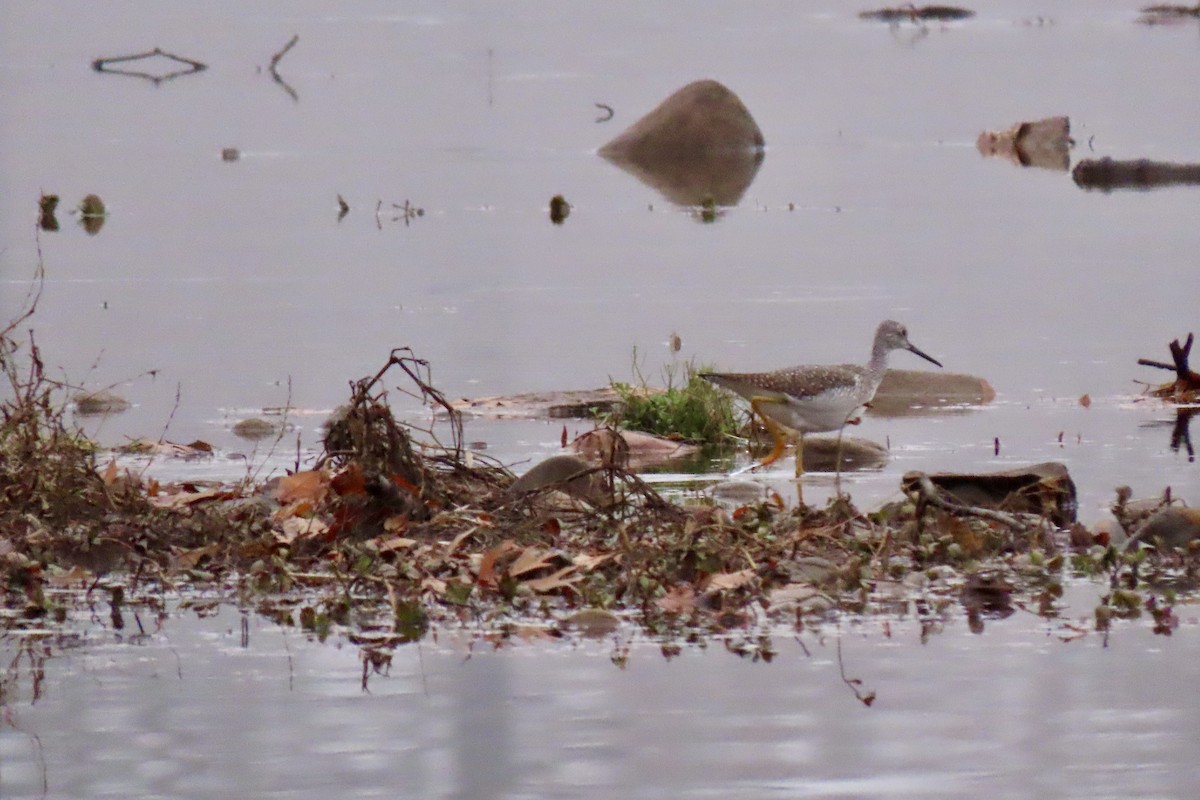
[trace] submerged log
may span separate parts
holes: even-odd
[[[755,120],[737,95],[716,80],[698,80],[681,88],[615,138],[599,149],[598,154],[661,193],[671,202],[687,206],[711,203],[722,206],[736,205],[754,178],[764,156],[764,138]]]
[[[1145,159],[1126,161],[1117,161],[1107,157],[1100,159],[1088,159],[1078,162],[1072,172],[1072,178],[1077,185],[1087,190],[1097,189],[1107,192],[1117,189],[1147,190],[1172,186],[1191,185],[1200,185],[1200,164],[1158,162]]]

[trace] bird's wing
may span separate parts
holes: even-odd
[[[861,375],[866,371],[859,365],[848,364],[825,366],[801,366],[776,371],[756,373],[705,373],[701,376],[744,397],[767,397],[777,400],[784,400],[787,395],[798,400],[836,390],[851,391],[856,386]]]

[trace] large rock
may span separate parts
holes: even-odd
[[[1057,526],[1064,527],[1075,521],[1077,506],[1076,488],[1065,465],[1057,462],[1046,462],[1024,467],[988,473],[935,473],[909,472],[903,476],[901,486],[906,493],[915,492],[919,479],[926,477],[939,489],[966,505],[1015,512],[1031,513],[1046,516]]]
[[[716,80],[699,80],[681,88],[617,137],[599,149],[599,155],[639,178],[644,183],[659,191],[669,200],[681,205],[735,205],[753,180],[764,157],[764,140],[760,128],[737,95]]]

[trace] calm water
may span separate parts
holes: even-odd
[[[912,617],[880,619],[773,636],[771,663],[731,655],[719,641],[665,661],[657,646],[621,631],[608,641],[517,645],[498,651],[463,632],[395,650],[388,675],[372,675],[364,692],[359,650],[335,636],[322,645],[252,617],[244,645],[239,611],[226,605],[211,617],[178,614],[143,639],[117,637],[97,623],[77,625],[87,644],[70,650],[51,644],[35,702],[28,656],[7,672],[15,701],[8,710],[12,725],[0,726],[0,790],[6,798],[42,797],[43,760],[52,798],[319,797],[603,798],[742,797],[900,798],[923,797],[1188,798],[1200,787],[1194,683],[1198,622],[1190,611],[1173,638],[1154,637],[1145,625],[1119,627],[1107,644],[1089,632],[1087,618],[1048,622],[1022,612],[972,635],[959,609],[926,621],[934,632],[921,644],[920,623]],[[839,674],[838,641],[845,675],[876,696],[870,708],[860,703]],[[10,637],[0,644],[7,665],[21,645]],[[624,670],[610,661],[617,652],[628,654]]]
[[[1001,2],[963,25],[895,28],[855,20],[856,7],[836,2],[642,2],[559,7],[540,2],[100,4],[49,3],[0,5],[0,320],[19,306],[37,262],[36,201],[42,191],[62,195],[61,232],[40,234],[47,279],[33,325],[45,362],[88,388],[113,385],[135,408],[91,426],[103,442],[158,435],[212,441],[223,453],[204,465],[161,465],[163,472],[240,477],[249,447],[228,430],[236,419],[292,402],[304,457],[315,451],[318,421],[398,346],[412,346],[450,397],[598,386],[629,375],[634,347],[651,377],[675,357],[741,370],[864,358],[875,323],[888,316],[907,322],[914,342],[954,370],[984,375],[999,391],[991,407],[951,416],[867,420],[857,433],[892,445],[887,469],[852,477],[846,488],[864,505],[893,496],[903,470],[1002,468],[1051,458],[1066,462],[1080,487],[1082,518],[1093,519],[1119,482],[1200,502],[1197,465],[1169,447],[1171,410],[1132,401],[1143,381],[1167,375],[1135,365],[1196,327],[1199,189],[1085,193],[1065,174],[981,158],[973,145],[980,130],[1066,113],[1082,157],[1200,162],[1200,94],[1180,88],[1200,69],[1200,26],[1142,27],[1128,2]],[[784,640],[775,665],[753,665],[719,653],[691,653],[669,664],[636,648],[630,670],[613,669],[602,647],[534,648],[483,656],[432,646],[398,652],[392,677],[359,694],[355,651],[293,641],[297,688],[288,694],[280,634],[260,629],[247,652],[230,645],[221,630],[176,620],[166,636],[135,647],[97,643],[49,662],[46,700],[18,715],[44,738],[55,796],[184,796],[352,793],[496,796],[956,796],[983,787],[1012,796],[1194,796],[1195,702],[1184,692],[1197,641],[1190,624],[1169,641],[1131,633],[1106,652],[1092,638],[1064,646],[1026,620],[972,638],[960,623],[923,648],[906,629],[893,642],[873,632],[845,644],[882,699],[868,711],[849,698],[824,647],[807,659]],[[741,205],[706,226],[593,152],[682,84],[715,77],[739,94],[765,132],[767,156]],[[471,421],[466,436],[507,462],[535,459],[556,449],[562,424]],[[208,63],[209,70],[160,84],[91,71],[90,61],[158,47]],[[5,780],[33,791],[27,739],[3,733]],[[94,191],[111,211],[100,233],[90,237],[66,211]],[[300,41],[278,64],[299,100],[271,81],[265,67],[294,33]],[[562,193],[575,207],[561,228],[547,221],[549,197]],[[406,225],[393,207],[408,201],[425,211]],[[805,499],[816,501],[829,482],[814,475]],[[397,394],[396,409],[420,419],[423,411]],[[664,343],[675,331],[684,349],[673,358]],[[269,467],[295,457],[291,438]],[[595,102],[616,109],[605,124]],[[352,209],[339,223],[337,195]]]

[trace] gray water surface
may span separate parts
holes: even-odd
[[[852,621],[770,636],[770,662],[730,653],[719,639],[666,660],[657,646],[624,628],[607,641],[512,642],[497,651],[469,628],[396,649],[386,674],[371,674],[364,692],[360,651],[337,633],[323,644],[250,615],[243,644],[240,612],[227,604],[205,618],[177,612],[144,639],[117,636],[95,622],[78,626],[87,643],[69,650],[49,643],[35,702],[28,659],[6,672],[8,725],[0,726],[0,790],[5,798],[398,797],[527,798],[789,797],[862,798],[940,797],[1191,798],[1200,784],[1194,675],[1198,622],[1191,606],[1171,639],[1151,635],[1147,626],[1120,625],[1107,640],[1089,630],[1086,590],[1071,597],[1083,612],[1048,621],[1027,613],[988,623],[980,636],[969,631],[961,611]],[[0,642],[0,655],[10,664],[22,641],[10,636]],[[875,702],[864,706],[839,672],[849,679]]]
[[[915,343],[953,370],[985,376],[999,392],[994,404],[964,413],[866,421],[855,433],[891,445],[889,466],[842,481],[863,507],[895,495],[902,471],[1004,468],[1050,459],[1066,462],[1080,489],[1082,519],[1094,519],[1119,483],[1200,502],[1196,463],[1169,447],[1173,409],[1136,400],[1138,384],[1167,376],[1135,365],[1138,357],[1167,358],[1166,343],[1196,328],[1199,189],[1084,192],[1066,174],[980,157],[977,133],[1051,115],[1068,114],[1081,157],[1200,162],[1199,24],[1140,26],[1133,2],[986,3],[964,24],[894,27],[857,20],[857,7],[836,2],[613,2],[599,4],[520,2],[4,3],[0,14],[0,319],[8,320],[29,290],[40,250],[46,278],[32,327],[49,369],[91,389],[111,385],[135,407],[87,426],[106,445],[137,436],[209,440],[221,453],[205,463],[156,463],[162,474],[236,479],[265,458],[267,473],[316,453],[322,416],[348,396],[348,381],[376,372],[393,347],[412,346],[448,397],[593,387],[629,377],[634,347],[648,376],[688,359],[740,371],[863,359],[879,319],[904,320]],[[1131,624],[1105,649],[1095,633],[1066,644],[1040,620],[1021,613],[975,637],[957,617],[923,646],[912,619],[850,623],[794,642],[778,635],[771,665],[727,655],[719,643],[664,662],[653,643],[634,642],[626,670],[611,665],[612,643],[529,645],[491,653],[464,634],[396,650],[391,672],[362,693],[360,653],[345,643],[316,644],[253,618],[249,647],[240,647],[237,612],[226,606],[214,620],[180,616],[137,645],[102,630],[46,660],[41,699],[32,703],[26,666],[0,729],[0,795],[41,797],[39,765],[28,733],[40,737],[52,797],[964,797],[1196,797],[1195,614],[1169,640]],[[765,132],[767,156],[740,205],[705,225],[593,152],[682,84],[708,76],[737,92]],[[516,467],[556,451],[563,423],[469,420],[465,436]],[[92,71],[91,61],[159,46],[207,63],[207,71],[160,83]],[[233,421],[290,403],[296,429],[270,458],[231,435]],[[99,233],[89,236],[67,210],[94,191],[111,212]],[[833,646],[840,639],[848,669],[879,695],[866,709],[840,680]],[[34,234],[40,193],[61,194],[60,232]],[[295,34],[300,40],[277,64],[298,100],[270,79],[269,60]],[[560,193],[574,206],[562,227],[549,223],[546,205]],[[429,413],[394,391],[396,411],[419,422]],[[806,500],[834,491],[826,475],[806,478]],[[764,478],[786,484],[790,462]],[[425,213],[398,220],[406,200]],[[20,643],[3,641],[6,665]],[[352,210],[339,222],[338,194]]]

